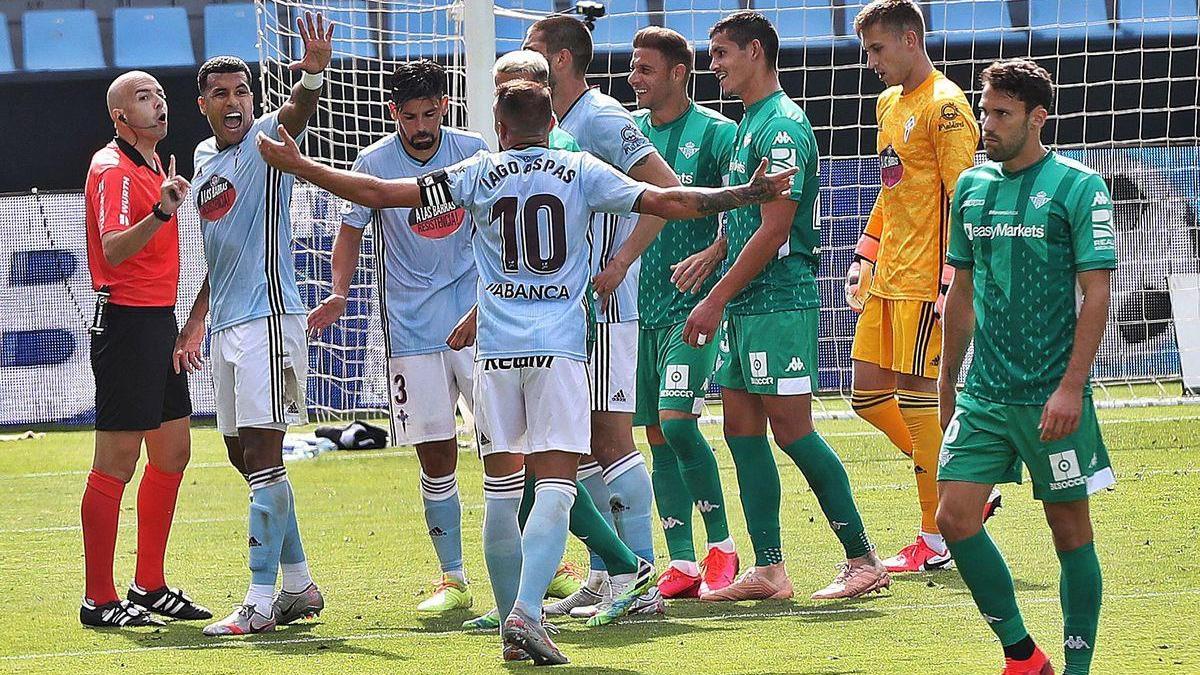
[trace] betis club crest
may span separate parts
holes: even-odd
[[[880,161],[881,183],[888,188],[892,188],[899,184],[903,176],[904,168],[900,158],[892,145],[888,145],[880,154]]]

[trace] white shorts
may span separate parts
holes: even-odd
[[[475,363],[475,411],[476,433],[481,455],[504,452],[526,454],[555,450],[585,454],[590,453],[590,415],[587,402],[588,391],[586,365],[582,362],[561,357],[536,356],[505,359],[483,359]]]
[[[634,413],[636,405],[636,380],[639,322],[631,321],[596,324],[596,340],[588,364],[592,411]]]
[[[461,394],[468,412],[473,410],[474,348],[469,346],[459,351],[447,350],[435,353],[395,357],[388,359],[388,369],[390,400],[390,431],[393,445],[413,445],[427,442],[454,439],[457,431],[456,406]]]
[[[284,315],[256,319],[220,330],[212,335],[210,353],[218,432],[226,436],[235,436],[239,428],[263,428],[286,431],[289,425],[307,424],[306,401],[308,358],[305,315]]]

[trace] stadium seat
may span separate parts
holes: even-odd
[[[15,69],[11,47],[8,25],[6,16],[2,13],[0,13],[0,47],[0,73],[9,72],[13,72]]]
[[[525,34],[533,20],[520,19],[497,14],[495,20],[496,43],[497,53],[503,54],[520,48],[524,41]],[[552,13],[555,9],[553,0],[499,0],[496,4],[497,9],[504,8],[518,9],[537,15],[544,15]]]
[[[775,27],[779,34],[781,47],[829,47],[836,39],[833,23],[833,11],[829,0],[759,0],[753,4],[754,9],[764,14]]]
[[[442,56],[452,53],[455,47],[455,40],[447,36],[457,35],[461,29],[452,24],[450,13],[445,4],[441,4],[440,8],[434,9],[428,0],[420,2],[410,2],[407,9],[387,14],[385,21],[385,42],[391,45],[391,59],[401,60]]]
[[[706,48],[710,28],[722,17],[741,8],[742,4],[741,0],[664,0],[664,26],[678,32],[695,45],[701,45]]]
[[[650,24],[646,0],[608,0],[605,4],[606,12],[605,16],[595,21],[595,26],[592,34],[595,51],[624,52],[631,51],[632,38],[637,31]]]
[[[1006,3],[1001,1],[936,0],[927,3],[929,23],[929,36],[935,39],[943,38],[950,44],[971,44],[975,42],[983,42],[994,43],[1003,40],[1005,33],[1010,33],[1012,24]]]
[[[377,54],[375,31],[371,28],[372,14],[365,0],[320,0],[307,2],[293,8],[288,31],[295,34],[292,58],[297,59],[303,55],[303,44],[296,27],[297,20],[304,16],[305,11],[318,12],[322,13],[326,19],[335,23],[333,38],[333,58],[338,59],[359,57],[375,58]]]
[[[1196,0],[1124,0],[1117,3],[1117,21],[1120,34],[1126,36],[1190,37],[1195,39],[1200,28],[1197,18],[1198,9]]]
[[[113,62],[116,67],[127,68],[194,65],[195,58],[192,46],[186,10],[181,7],[168,7],[146,8],[122,7],[115,10],[113,16]]]
[[[95,69],[107,67],[102,50],[97,15],[92,9],[72,10],[32,10],[23,14],[24,68],[31,71]]]
[[[1073,0],[1069,3],[1058,0],[1029,0],[1029,22],[1034,39],[1056,41],[1061,40],[1112,39],[1113,29],[1107,13],[1106,0]]]
[[[205,41],[204,54],[206,59],[221,55],[233,55],[248,61],[256,61],[259,57],[257,42],[257,29],[254,4],[226,4],[206,6],[204,12],[204,37]]]

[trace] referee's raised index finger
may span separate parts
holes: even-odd
[[[176,162],[174,154],[170,155],[168,172],[168,176],[173,178],[176,174]]]

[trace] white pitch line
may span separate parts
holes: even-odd
[[[486,633],[457,630],[449,631],[409,631],[332,636],[311,636],[302,638],[233,640],[218,639],[208,642],[169,646],[161,646],[100,650],[8,655],[0,656],[0,661],[18,661],[44,659],[88,657],[179,650],[194,650],[240,648],[332,642],[370,641],[405,638],[430,638],[466,635],[484,637]],[[666,623],[696,624],[715,621],[745,619],[763,619],[882,612],[920,611],[974,607],[972,600],[959,602],[894,605],[869,604],[825,609],[802,609],[767,612],[730,613],[697,617],[633,619],[624,625],[630,626],[643,624]],[[1188,590],[1105,595],[1106,601],[1133,600],[1200,595],[1200,588]],[[1061,599],[1057,595],[1020,599],[1023,604],[1059,603]]]

